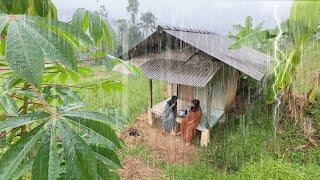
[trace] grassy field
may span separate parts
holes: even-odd
[[[299,148],[299,146],[307,144],[308,142],[293,121],[282,119],[280,123],[282,128],[278,135],[277,139],[273,139],[272,109],[261,103],[257,102],[245,115],[233,119],[223,124],[219,124],[213,129],[212,144],[206,148],[201,148],[201,158],[191,165],[183,166],[171,164],[160,160],[150,155],[150,150],[142,145],[136,146],[132,148],[126,148],[119,154],[122,158],[128,155],[136,157],[145,163],[152,167],[158,167],[163,171],[165,176],[171,179],[320,179],[320,147]],[[87,108],[93,110],[98,110],[102,108],[111,107],[118,108],[129,115],[132,123],[142,113],[146,112],[147,104],[147,79],[123,76],[118,74],[111,74],[106,77],[124,83],[124,90],[116,92],[107,92],[99,91],[95,93],[88,91],[84,92],[82,96],[87,104]],[[165,99],[164,91],[166,87],[164,83],[156,82],[154,94],[155,102]],[[317,106],[311,110],[313,117],[320,117],[320,113]],[[320,118],[314,122],[315,128],[320,129]]]

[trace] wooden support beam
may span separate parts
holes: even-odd
[[[152,93],[153,95],[153,90],[152,79],[149,79],[148,83],[149,87],[148,98],[149,103],[148,101],[148,107],[151,108],[153,107],[153,98]]]
[[[151,111],[151,110],[153,106],[153,98],[152,93],[153,95],[152,79],[149,79],[148,84],[149,85],[148,88],[149,86],[148,90],[149,88],[148,93],[148,123],[149,125],[153,125],[154,123],[154,115]]]

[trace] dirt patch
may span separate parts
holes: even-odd
[[[150,180],[157,179],[162,176],[162,174],[161,170],[156,168],[152,168],[147,165],[139,160],[139,159],[132,157],[126,157],[123,161],[123,169],[121,169],[119,170],[119,174],[123,179],[138,180],[142,180],[140,179],[146,180]]]
[[[131,126],[126,128],[126,130],[122,132],[121,137],[129,147],[138,144],[143,144],[147,146],[151,151],[152,155],[158,159],[171,163],[178,164],[189,164],[195,160],[198,156],[198,148],[192,145],[188,147],[185,146],[182,139],[174,136],[169,133],[163,133],[161,127],[151,127],[147,122],[147,114],[143,114],[140,118],[137,119],[136,123]],[[133,130],[138,132],[138,136],[129,135]]]

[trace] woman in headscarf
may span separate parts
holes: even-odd
[[[167,101],[164,112],[163,113],[163,119],[162,117],[163,123],[163,130],[167,132],[173,132],[175,125],[176,118],[177,114],[177,96],[172,96],[170,100],[168,101]]]
[[[200,123],[202,112],[200,106],[200,101],[196,99],[195,99],[191,101],[190,114],[183,119],[181,123],[181,129],[179,133],[176,135],[180,135],[181,134],[186,145],[187,146],[189,146],[194,137],[195,137],[196,129]]]

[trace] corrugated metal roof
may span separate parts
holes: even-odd
[[[265,54],[251,48],[247,47],[242,48],[238,50],[229,50],[229,46],[233,43],[233,40],[223,36],[211,32],[205,31],[200,31],[189,29],[185,29],[165,27],[159,27],[168,34],[175,37],[215,58],[248,75],[255,79],[260,81],[267,72],[269,68],[271,57]]]
[[[169,56],[166,58],[156,58],[143,64],[140,68],[142,72],[147,78],[152,79],[166,81],[172,83],[200,87],[205,87],[206,85],[212,78],[221,67],[222,64],[210,56],[203,53],[194,53],[191,57],[180,60],[173,59]]]

